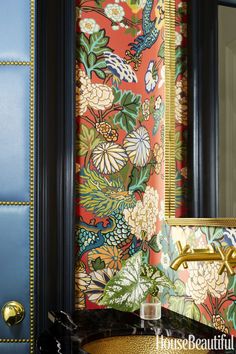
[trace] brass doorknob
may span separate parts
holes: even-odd
[[[18,324],[23,321],[25,314],[25,310],[23,306],[23,305],[18,302],[14,301],[10,301],[5,304],[2,309],[2,316],[5,323],[9,326],[13,326]]]

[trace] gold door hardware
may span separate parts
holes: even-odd
[[[207,249],[190,249],[190,245],[186,245],[183,249],[179,240],[177,243],[177,247],[179,251],[179,256],[171,263],[171,268],[177,271],[181,264],[183,264],[184,268],[187,269],[187,262],[198,261],[220,261],[222,264],[218,274],[222,274],[224,270],[227,270],[230,275],[234,275],[235,273],[233,268],[236,267],[236,247],[230,246],[225,248],[219,246],[216,250],[209,244]]]
[[[25,310],[23,306],[23,305],[18,302],[14,301],[10,301],[5,304],[2,309],[2,316],[5,323],[9,326],[13,326],[18,324],[23,321],[25,314]]]

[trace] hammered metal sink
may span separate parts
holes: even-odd
[[[161,354],[183,354],[183,349],[168,349],[168,344],[175,338],[165,337],[164,340],[157,336],[142,335],[134,335],[132,336],[120,336],[105,338],[93,341],[83,346],[83,349],[90,354],[109,354],[113,353],[118,354]],[[195,350],[191,349],[191,354],[207,354],[209,350]],[[164,341],[168,341],[166,342],[165,349],[161,346]],[[178,339],[179,344],[182,339]],[[173,343],[172,348],[173,348],[174,344]]]

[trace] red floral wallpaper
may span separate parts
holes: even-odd
[[[164,91],[165,81],[164,34],[164,0],[140,0],[138,5],[129,0],[77,0],[77,69],[76,86],[77,104],[76,110],[77,130],[77,199],[76,258],[76,309],[97,308],[106,283],[121,266],[121,262],[139,250],[144,234],[148,241],[145,246],[146,260],[153,264],[159,264],[176,285],[176,292],[163,290],[162,301],[164,305],[175,311],[222,330],[236,334],[236,279],[218,275],[219,264],[213,263],[192,263],[188,270],[172,271],[169,267],[170,263],[177,255],[176,242],[188,243],[192,246],[201,248],[210,243],[236,245],[236,231],[231,229],[197,228],[177,227],[169,228],[164,221],[164,124],[165,102]],[[187,184],[187,161],[186,150],[188,115],[187,98],[187,67],[186,63],[187,41],[187,2],[176,0],[176,180],[177,196],[176,200],[177,216],[184,216],[186,211],[185,200]]]
[[[77,197],[77,211],[78,221],[76,233],[76,253],[77,257],[76,276],[76,308],[95,308],[100,300],[105,284],[121,266],[121,261],[126,259],[140,249],[143,234],[148,241],[146,247],[146,258],[151,261],[155,259],[157,230],[161,228],[161,221],[164,217],[163,185],[164,177],[164,113],[165,109],[164,88],[165,73],[164,50],[164,1],[142,0],[137,6],[130,1],[109,0],[95,1],[80,0],[77,4],[77,86],[76,90],[77,100]]]

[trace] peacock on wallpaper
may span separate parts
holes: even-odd
[[[142,236],[144,231],[147,238],[145,245],[145,254],[147,262],[160,265],[177,286],[175,292],[168,290],[162,294],[163,304],[170,309],[227,332],[236,333],[236,280],[217,273],[218,265],[198,263],[188,270],[172,271],[169,267],[171,260],[177,256],[176,241],[180,239],[197,247],[212,242],[223,242],[236,245],[235,230],[176,228],[171,229],[164,223],[164,156],[165,74],[164,39],[165,21],[164,0],[79,0],[77,4],[77,51],[76,82],[77,160],[76,164],[77,180],[76,273],[76,309],[97,308],[106,283],[121,267],[121,263],[143,247]],[[176,107],[176,182],[177,194],[176,203],[178,216],[185,214],[185,199],[187,184],[187,163],[186,150],[187,128],[187,70],[186,63],[187,29],[187,2],[176,1],[176,102],[172,102]]]

